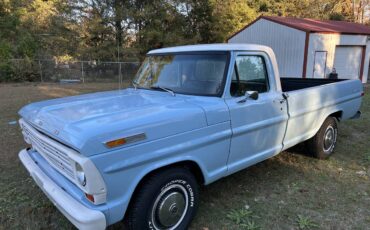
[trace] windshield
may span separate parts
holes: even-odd
[[[142,88],[156,90],[167,90],[182,94],[203,95],[213,96],[220,95],[223,89],[223,82],[228,56],[226,52],[221,53],[186,54],[164,54],[147,56],[139,70],[134,80],[134,83],[138,88]]]

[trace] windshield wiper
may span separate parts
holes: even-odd
[[[160,90],[165,91],[169,93],[173,96],[175,96],[175,95],[174,91],[168,88],[160,86],[156,85],[158,86],[152,86],[149,88],[154,89],[162,89]]]

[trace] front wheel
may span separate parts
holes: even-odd
[[[338,132],[337,124],[337,120],[333,117],[328,117],[324,122],[314,137],[307,141],[307,143],[308,151],[315,157],[319,159],[327,159],[333,152],[336,144]]]
[[[128,213],[128,223],[129,229],[134,230],[145,229],[164,230],[187,229],[196,212],[198,206],[199,200],[198,184],[194,176],[188,169],[179,167],[166,169],[152,175],[147,179],[145,180],[137,193],[134,197]]]

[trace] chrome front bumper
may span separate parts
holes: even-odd
[[[61,188],[44,173],[33,160],[26,149],[19,152],[19,157],[21,161],[32,177],[37,184],[43,191],[58,209],[62,212],[65,217],[79,229],[85,229],[98,230],[106,228],[106,220],[105,216],[103,212],[91,209],[85,206],[76,200]]]

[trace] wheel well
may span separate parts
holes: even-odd
[[[199,166],[196,162],[192,161],[180,161],[182,162],[177,162],[172,164],[161,167],[150,172],[145,175],[141,180],[139,184],[142,183],[142,182],[153,174],[160,171],[168,168],[179,167],[187,168],[190,172],[192,172],[196,179],[199,184],[204,184],[205,181],[204,178],[203,174]]]
[[[340,121],[342,117],[343,111],[338,111],[334,113],[333,113],[328,116],[333,117],[337,119],[337,121]]]
[[[205,180],[202,172],[199,166],[196,162],[190,161],[181,161],[183,162],[178,162],[168,165],[161,167],[150,172],[145,175],[140,181],[136,187],[132,195],[129,203],[129,207],[130,207],[132,202],[135,197],[135,195],[141,188],[147,179],[152,175],[160,171],[168,168],[177,167],[183,167],[188,169],[192,172],[196,179],[199,185],[205,184]]]

